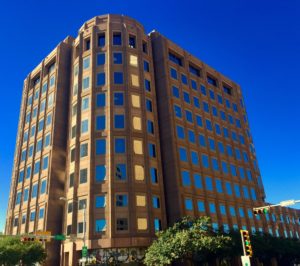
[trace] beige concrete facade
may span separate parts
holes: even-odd
[[[104,261],[107,249],[115,254],[122,250],[130,254],[128,261],[143,257],[143,250],[155,239],[155,231],[165,228],[185,215],[197,216],[210,215],[215,228],[246,228],[251,231],[263,231],[287,237],[300,237],[300,211],[287,208],[276,208],[276,216],[253,217],[251,208],[265,205],[265,196],[242,96],[239,85],[225,77],[158,33],[145,34],[143,26],[129,17],[116,15],[102,15],[85,22],[75,39],[67,37],[25,78],[5,233],[10,234],[19,234],[49,231],[53,234],[63,233],[69,236],[76,236],[78,240],[52,241],[47,247],[49,254],[48,265],[77,265],[81,253],[84,228],[84,208],[86,212],[86,244],[91,254]]]

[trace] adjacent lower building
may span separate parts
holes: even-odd
[[[76,265],[81,256],[81,248],[86,245],[90,253],[100,261],[142,261],[145,250],[155,238],[155,232],[165,228],[187,215],[196,216],[207,215],[211,217],[214,228],[224,230],[246,228],[252,232],[263,231],[279,236],[300,238],[300,211],[288,208],[275,209],[277,214],[253,217],[252,208],[265,205],[265,194],[259,170],[240,86],[224,76],[155,31],[147,35],[142,25],[129,17],[116,15],[102,15],[87,21],[80,29],[77,38],[67,37],[25,78],[6,226],[6,234],[23,234],[49,230],[53,234],[63,233],[69,237],[64,241],[47,243],[48,265]]]

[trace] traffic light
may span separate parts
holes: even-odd
[[[268,214],[269,212],[269,207],[264,207],[260,208],[253,208],[253,211],[254,215],[264,214]]]
[[[32,242],[36,241],[36,238],[33,236],[22,236],[21,239],[22,242]]]
[[[243,245],[244,249],[244,253],[246,253],[243,255],[247,256],[252,257],[253,252],[252,249],[249,233],[247,230],[240,230],[242,238]]]

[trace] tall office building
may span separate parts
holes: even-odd
[[[46,246],[50,253],[47,265],[77,265],[84,243],[92,254],[102,261],[118,259],[128,261],[142,259],[144,250],[155,239],[155,232],[166,227],[186,215],[196,216],[207,215],[211,217],[214,228],[230,229],[247,228],[252,231],[263,231],[288,237],[299,237],[300,213],[292,209],[284,208],[277,210],[279,216],[253,217],[252,207],[265,205],[265,194],[259,171],[240,87],[158,33],[145,34],[143,26],[129,17],[114,15],[105,15],[96,17],[84,23],[75,39],[68,37],[27,76],[24,87],[6,226],[6,234],[19,234],[49,231],[53,234],[62,232],[72,238],[61,243],[53,241]]]

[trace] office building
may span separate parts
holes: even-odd
[[[102,15],[87,21],[79,30],[77,38],[67,37],[25,78],[10,197],[5,232],[9,234],[19,234],[49,231],[53,234],[64,233],[69,238],[62,242],[47,243],[47,250],[52,253],[46,264],[53,265],[75,265],[81,256],[81,249],[85,244],[91,254],[101,261],[114,260],[135,261],[142,260],[145,248],[155,239],[155,232],[165,228],[186,215],[196,216],[207,215],[211,217],[214,229],[247,228],[252,231],[268,231],[272,234],[299,237],[299,211],[285,208],[277,210],[283,221],[279,227],[273,217],[253,217],[252,207],[265,205],[265,194],[258,166],[241,90],[238,85],[155,31],[147,35],[142,25],[129,17],[116,15]]]

